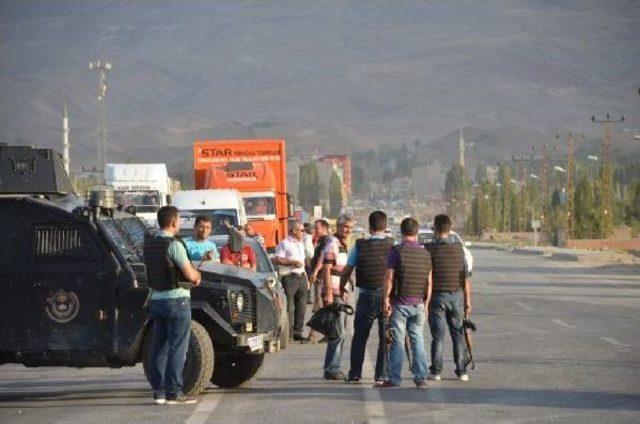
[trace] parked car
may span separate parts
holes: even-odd
[[[463,247],[465,256],[465,260],[467,265],[468,270],[471,274],[473,272],[474,260],[473,256],[467,245],[457,233],[451,230],[450,236],[457,242],[461,243]],[[419,243],[425,245],[434,242],[436,237],[433,229],[427,228],[419,228],[418,239]]]

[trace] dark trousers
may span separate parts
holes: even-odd
[[[294,336],[302,336],[303,331],[307,297],[307,278],[305,274],[298,275],[296,274],[290,274],[282,277],[282,283],[287,299],[287,308],[291,331]]]
[[[358,289],[359,293],[356,308],[354,322],[354,332],[352,340],[350,355],[350,366],[349,377],[354,377],[361,378],[363,364],[366,346],[374,321],[377,320],[379,341],[378,345],[375,370],[375,380],[386,380],[388,376],[388,355],[385,337],[385,320],[382,314],[381,307],[382,290],[372,290]]]
[[[456,365],[456,375],[466,374],[466,346],[464,338],[463,326],[464,312],[464,296],[462,291],[456,292],[435,292],[432,297],[429,309],[429,324],[432,336],[431,353],[432,365],[430,369],[432,374],[440,374],[443,367],[443,355],[445,331],[447,326],[453,343],[453,349],[454,361]]]
[[[150,312],[153,319],[153,337],[150,362],[150,377],[152,388],[157,395],[176,396],[182,394],[183,382],[183,372],[190,336],[190,328],[191,316],[190,299],[186,297],[172,299],[152,300],[150,304]]]

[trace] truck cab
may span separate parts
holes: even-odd
[[[126,207],[135,206],[136,215],[143,219],[152,228],[157,226],[156,212],[162,207],[171,203],[171,186],[166,165],[162,163],[108,163],[105,170],[105,182],[113,188],[115,204]]]

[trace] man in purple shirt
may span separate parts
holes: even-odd
[[[428,303],[431,274],[431,258],[429,252],[418,243],[417,238],[419,224],[414,218],[406,218],[401,222],[402,243],[392,248],[388,256],[387,270],[384,283],[382,309],[385,316],[390,317],[389,324],[391,331],[391,344],[389,354],[389,380],[374,387],[383,388],[391,388],[400,386],[403,361],[405,350],[405,334],[409,336],[412,356],[411,370],[416,388],[426,388],[427,366],[427,359],[424,346],[423,331],[426,307]]]

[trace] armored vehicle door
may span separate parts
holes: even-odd
[[[0,223],[9,237],[8,245],[2,247],[10,249],[14,263],[9,265],[11,273],[2,271],[0,283],[16,290],[4,290],[3,302],[12,304],[13,317],[6,316],[6,312],[0,312],[3,344],[5,340],[5,334],[11,335],[10,342],[14,348],[26,351],[85,351],[85,360],[90,361],[91,352],[100,351],[109,346],[108,342],[111,336],[114,305],[114,285],[119,266],[117,261],[100,240],[92,224],[48,203],[26,199],[20,199],[0,205],[9,215],[9,219]]]

